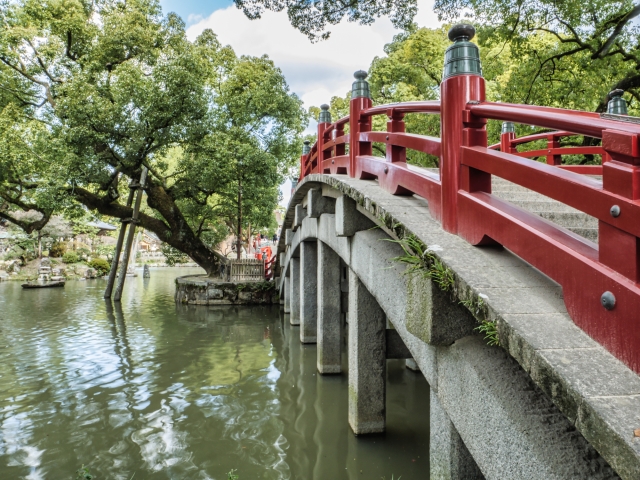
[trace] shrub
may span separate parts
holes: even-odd
[[[161,250],[165,258],[166,262],[168,266],[173,266],[176,264],[185,263],[189,261],[189,256],[165,243],[162,243]]]
[[[98,276],[103,276],[109,273],[111,266],[107,260],[100,258],[96,258],[88,262],[88,266],[96,270]]]
[[[63,257],[66,251],[66,245],[62,242],[54,242],[49,250],[49,256],[51,257],[58,258]]]
[[[113,245],[108,245],[100,244],[95,246],[94,250],[94,254],[103,257],[107,257],[107,260],[108,259],[112,258],[115,250],[115,246]]]
[[[77,263],[80,259],[78,255],[75,251],[66,251],[62,257],[62,261],[66,264]]]
[[[8,250],[5,254],[3,258],[6,261],[14,260],[19,258],[19,254],[14,250]]]

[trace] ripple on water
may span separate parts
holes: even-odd
[[[237,468],[241,480],[307,478],[392,478],[419,478],[418,470],[410,470],[411,459],[429,446],[412,432],[405,443],[397,434],[385,453],[397,458],[388,471],[380,453],[364,441],[355,444],[346,422],[346,383],[339,378],[316,383],[314,347],[301,348],[296,335],[280,320],[278,308],[211,308],[176,306],[173,301],[175,269],[153,270],[151,280],[128,279],[122,304],[108,304],[101,298],[104,281],[68,282],[64,290],[22,291],[16,282],[0,283],[0,478],[67,479],[84,463],[101,478],[128,480],[132,477],[148,479],[226,479],[226,472]],[[363,476],[346,471],[348,456],[355,452],[364,459]],[[402,403],[403,414],[415,424],[421,413]],[[319,399],[330,408],[317,411],[313,406]],[[429,398],[428,390],[422,389],[416,397]],[[402,431],[403,423],[393,431]]]

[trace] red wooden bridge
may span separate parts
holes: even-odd
[[[395,195],[418,195],[427,200],[431,214],[446,231],[457,234],[473,245],[502,245],[561,285],[568,313],[578,326],[636,372],[640,373],[640,179],[640,119],[628,116],[620,92],[614,94],[606,114],[546,107],[488,102],[485,98],[485,81],[482,77],[477,47],[470,41],[474,30],[468,26],[455,26],[448,35],[456,42],[448,49],[439,101],[412,102],[374,106],[369,95],[365,72],[356,72],[349,116],[332,122],[326,105],[319,118],[317,142],[301,157],[301,179],[310,174],[344,174],[361,179],[377,179],[381,187]],[[598,219],[598,242],[594,243],[564,228],[493,195],[491,191],[492,175],[537,192]],[[406,133],[403,118],[408,114],[440,115],[441,138]],[[539,127],[547,132],[516,139],[512,123],[504,123],[500,144],[489,146],[487,142],[487,119]],[[406,161],[407,149],[426,153],[439,158],[439,174],[409,166]],[[562,155],[595,154],[602,156],[602,165],[562,165]],[[577,147],[560,147],[559,138],[574,135],[600,139],[599,146]],[[541,139],[547,140],[547,149],[518,153],[516,146]],[[387,115],[387,131],[372,131],[372,116]],[[373,142],[386,144],[386,156],[382,158],[372,154]],[[545,157],[546,163],[535,161],[532,157]]]

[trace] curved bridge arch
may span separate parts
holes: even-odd
[[[579,418],[595,411],[588,396],[577,390],[575,372],[562,371],[559,359],[547,357],[547,350],[561,350],[564,355],[587,349],[590,355],[613,369],[614,373],[633,380],[634,374],[576,327],[565,312],[560,287],[505,250],[474,248],[456,236],[445,233],[428,215],[428,202],[418,197],[395,197],[383,191],[376,182],[339,176],[310,174],[298,187],[289,206],[278,251],[280,276],[277,280],[284,303],[292,302],[287,308],[301,311],[301,340],[313,342],[316,336],[304,331],[316,329],[319,343],[322,326],[304,312],[304,298],[319,299],[324,286],[316,269],[306,273],[316,277],[316,283],[304,281],[305,245],[316,245],[317,265],[321,263],[323,247],[335,252],[350,270],[349,296],[357,295],[358,282],[378,305],[431,386],[431,478],[608,478],[613,467],[623,478],[633,478],[638,467],[638,452],[614,425],[608,424],[605,412],[595,412],[598,432]],[[404,275],[405,267],[392,259],[404,253],[394,241],[409,233],[420,238],[455,276],[455,298],[441,291],[426,277]],[[481,337],[472,333],[478,323],[460,301],[472,306],[484,303],[482,310],[487,319],[496,322],[502,348],[488,347]],[[533,313],[512,314],[510,294],[523,289],[515,299],[525,305],[533,297],[541,302]],[[349,376],[373,377],[380,374],[351,367],[363,353],[349,340]],[[357,302],[349,298],[349,335],[366,316],[356,314]],[[351,414],[359,392],[349,392],[350,423],[355,432],[367,432]],[[496,286],[486,282],[487,271],[498,268],[503,277]],[[613,385],[604,385],[590,396],[608,396]],[[322,373],[322,346],[318,347],[319,369]],[[308,304],[320,311],[324,306],[311,300]],[[376,394],[384,398],[384,382],[377,379],[383,390]],[[538,324],[531,324],[530,317],[536,317]],[[290,317],[297,324],[295,310]]]

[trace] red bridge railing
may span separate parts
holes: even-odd
[[[442,100],[371,106],[365,72],[356,72],[349,116],[331,123],[327,105],[323,107],[318,128],[318,140],[301,159],[301,179],[312,173],[344,174],[361,179],[376,179],[382,188],[396,195],[419,195],[427,200],[431,215],[442,223],[444,230],[459,235],[474,245],[502,245],[560,284],[568,312],[576,324],[636,372],[640,372],[640,122],[616,113],[602,114],[554,108],[489,102],[485,101],[485,84],[478,65],[464,71],[468,64],[454,65],[457,57],[448,53],[457,48],[477,48],[457,25],[449,34],[456,42],[448,49],[440,95]],[[568,205],[598,219],[598,244],[592,242],[491,194],[492,174]],[[500,144],[487,146],[487,120],[497,120],[535,126],[553,131],[518,139],[512,132],[503,132]],[[440,114],[441,138],[405,133],[404,115],[409,114]],[[427,153],[439,159],[439,173],[406,164],[406,149]],[[603,165],[581,166],[561,166],[561,155],[590,154],[601,155]],[[601,140],[601,146],[579,147],[560,147],[559,138],[573,135],[586,136]],[[516,145],[543,139],[547,140],[547,149],[518,153]],[[371,118],[376,115],[387,115],[387,131],[371,131]],[[373,142],[385,145],[385,157],[373,156]],[[532,157],[545,157],[547,163],[532,161]]]

